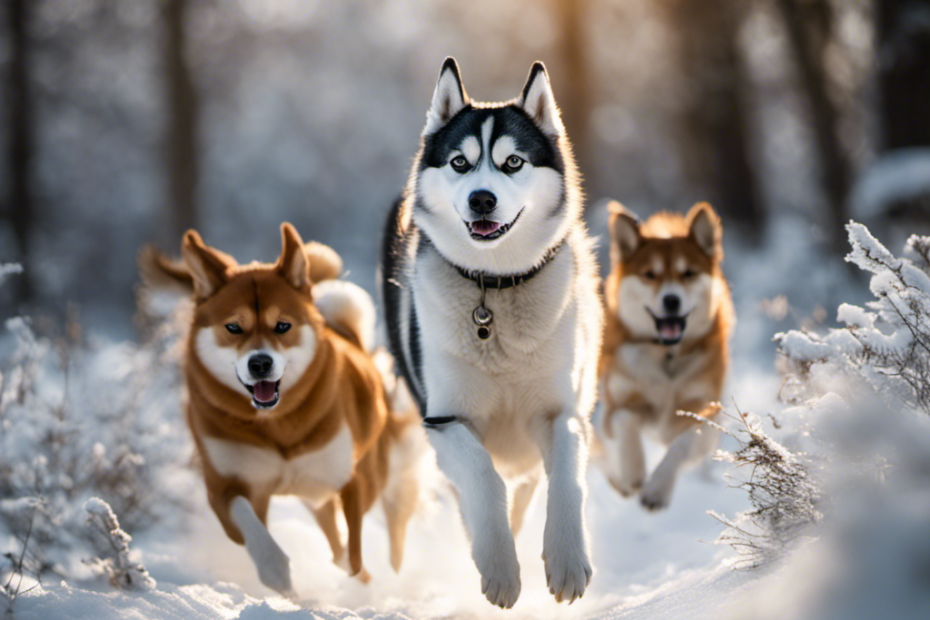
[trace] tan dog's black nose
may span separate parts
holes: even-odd
[[[680,309],[681,305],[681,299],[676,295],[669,294],[664,296],[663,301],[663,306],[667,313],[675,315]]]
[[[273,360],[270,355],[264,354],[263,353],[251,356],[248,362],[248,368],[250,372],[254,377],[259,378],[266,377],[271,372],[273,365]]]

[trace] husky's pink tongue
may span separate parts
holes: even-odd
[[[252,386],[253,396],[256,401],[263,403],[274,401],[276,394],[276,382],[264,381],[260,381]]]
[[[681,337],[682,331],[682,326],[677,322],[666,322],[661,325],[659,331],[660,337],[666,340],[675,340]]]
[[[500,228],[502,226],[499,222],[483,219],[471,222],[471,228],[472,232],[484,236],[491,234]]]

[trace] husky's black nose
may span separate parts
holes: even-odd
[[[273,365],[273,360],[270,355],[261,353],[251,356],[248,362],[248,368],[250,372],[254,377],[259,378],[267,376],[271,372]]]
[[[469,199],[469,205],[472,211],[477,214],[482,216],[487,215],[495,209],[496,205],[496,196],[488,190],[478,190],[471,193]]]
[[[670,294],[664,296],[663,301],[663,306],[667,313],[672,314],[676,314],[680,310],[681,304],[681,299],[676,295]]]

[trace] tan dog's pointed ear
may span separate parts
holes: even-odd
[[[217,289],[228,281],[227,273],[230,268],[237,266],[235,260],[228,255],[213,248],[206,246],[201,237],[195,230],[191,229],[185,233],[182,244],[182,255],[191,275],[195,297],[201,300],[206,299],[213,295]]]
[[[615,263],[619,263],[628,258],[634,253],[641,243],[640,223],[635,214],[628,210],[616,201],[612,201],[608,204],[609,220],[609,227],[611,239],[611,260]]]
[[[722,227],[720,219],[710,204],[705,202],[701,202],[694,205],[689,211],[686,217],[690,235],[706,254],[722,258]]]
[[[282,244],[282,252],[276,264],[276,269],[293,287],[299,290],[309,289],[311,283],[310,274],[310,262],[304,248],[304,244],[295,227],[286,222],[281,224]]]

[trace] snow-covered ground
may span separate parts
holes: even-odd
[[[865,472],[833,462],[832,485],[845,490],[834,498],[831,525],[817,541],[804,543],[784,561],[752,570],[735,570],[737,555],[729,546],[712,544],[726,528],[707,511],[731,517],[750,507],[748,495],[723,477],[729,465],[715,462],[681,477],[670,508],[656,515],[617,495],[594,466],[589,469],[587,512],[595,573],[585,597],[571,606],[556,604],[547,589],[541,560],[545,488],[540,489],[516,545],[522,569],[522,595],[512,611],[491,607],[480,593],[479,580],[453,496],[430,463],[422,508],[409,525],[405,563],[399,575],[390,569],[384,520],[377,506],[365,517],[364,563],[374,579],[365,586],[333,566],[325,539],[306,509],[293,498],[275,498],[269,515],[270,531],[290,557],[296,600],[285,600],[261,585],[244,549],[227,540],[206,501],[202,484],[191,468],[167,468],[159,481],[187,498],[190,508],[143,531],[130,546],[158,584],[153,590],[121,591],[89,573],[64,580],[48,572],[38,586],[26,578],[7,610],[18,620],[142,618],[150,620],[198,619],[430,619],[434,618],[517,619],[766,619],[853,620],[882,617],[885,609],[898,620],[929,617],[930,591],[926,586],[927,528],[930,511],[930,486],[925,481],[930,462],[930,420],[905,410],[880,414],[847,405],[834,393],[788,411],[776,399],[783,387],[770,341],[775,332],[809,321],[818,301],[835,308],[837,299],[861,303],[866,287],[857,287],[836,258],[822,262],[812,255],[796,225],[783,221],[774,225],[764,252],[731,247],[730,273],[740,318],[734,340],[732,369],[723,401],[729,409],[755,412],[773,433],[772,412],[790,449],[798,452],[824,440],[859,454],[848,463],[866,464]],[[164,376],[147,388],[160,396],[142,413],[175,416],[154,425],[162,431],[152,440],[176,444],[167,453],[183,462],[185,434],[164,429],[164,424],[183,424],[177,412],[165,404]],[[152,353],[124,354],[146,373]],[[116,344],[102,347],[109,365],[117,365]],[[869,458],[889,463],[888,472],[866,468]],[[18,546],[0,527],[0,543]],[[724,437],[723,449],[734,451],[737,441]],[[654,445],[647,455],[653,464],[661,453]],[[80,565],[79,548],[75,546],[70,563]],[[828,453],[828,458],[848,458],[841,450]],[[772,298],[788,291],[788,300]],[[157,515],[174,510],[163,505]]]

